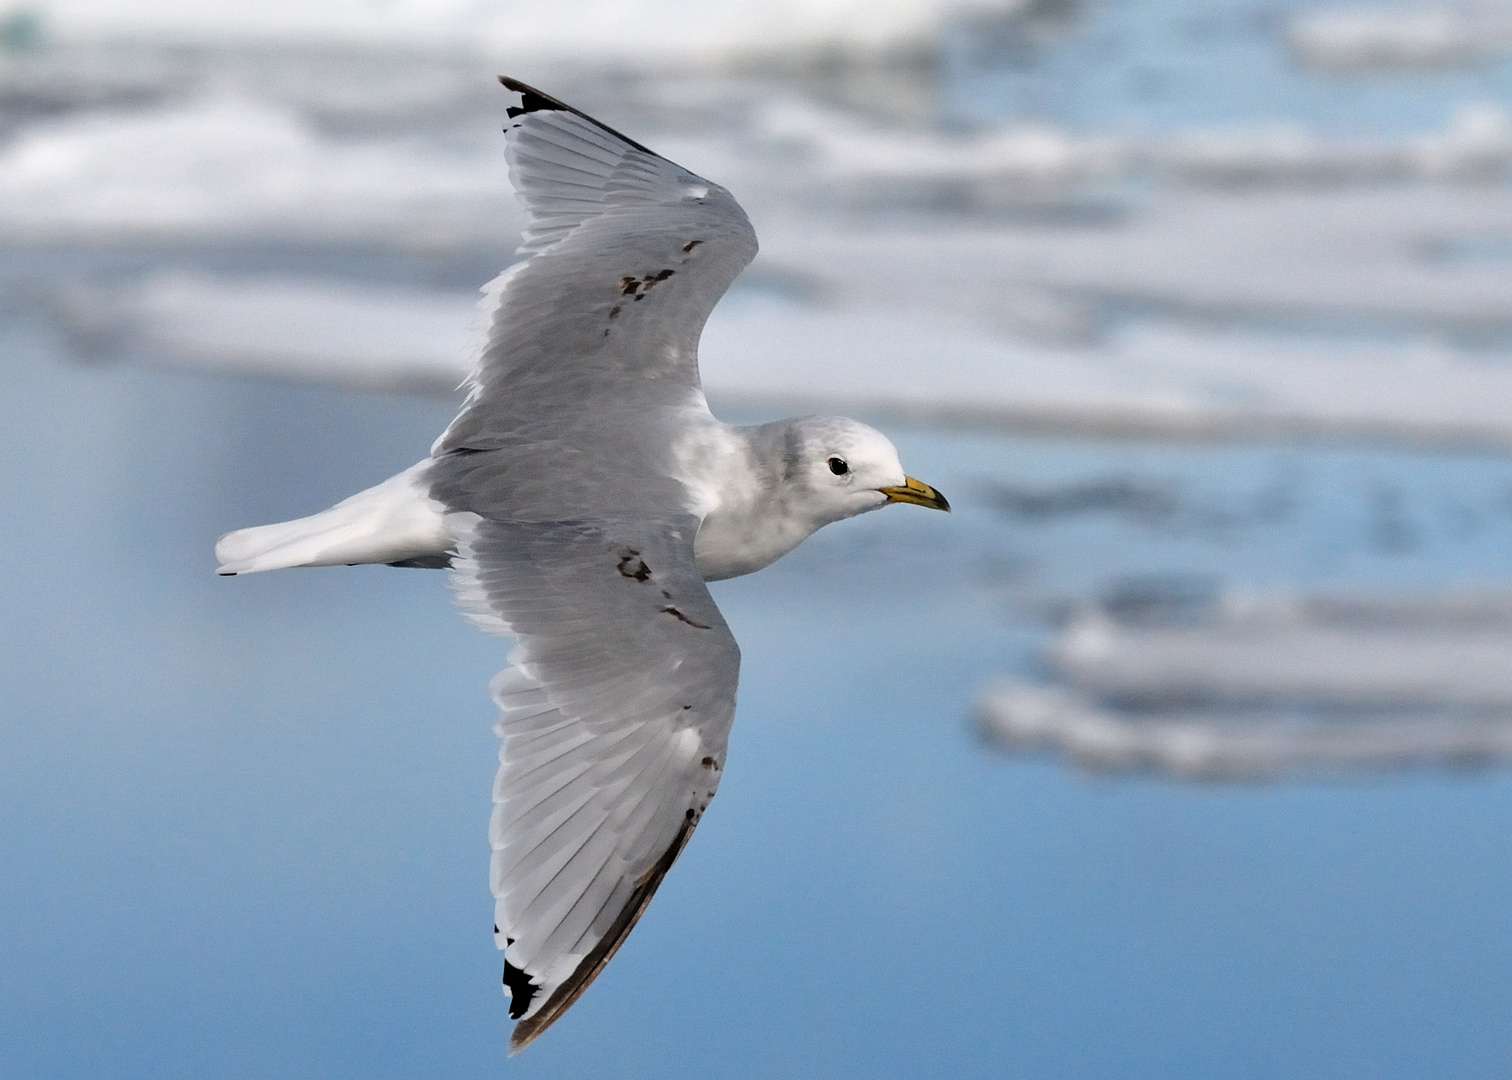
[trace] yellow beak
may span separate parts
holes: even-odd
[[[905,477],[905,483],[901,486],[878,488],[887,497],[887,502],[899,502],[910,503],[949,512],[950,506],[946,498],[933,487],[911,477]]]

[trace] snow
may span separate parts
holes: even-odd
[[[1512,448],[1512,260],[1497,256],[1497,236],[1512,250],[1512,193],[1503,189],[1436,188],[1207,195],[1151,202],[1139,215],[1108,225],[1059,228],[949,223],[864,230],[781,218],[762,224],[762,257],[709,322],[701,354],[706,386],[716,402],[766,402],[775,407],[871,408],[948,422],[1211,437],[1309,435]],[[74,298],[57,309],[62,321],[98,340],[100,326],[112,327],[126,352],[153,360],[341,383],[451,391],[463,375],[475,294],[274,274],[249,277],[202,272],[151,278]],[[163,214],[194,212],[163,201]]]
[[[46,13],[61,35],[161,36],[174,40],[273,39],[283,41],[335,40],[465,48],[518,57],[633,60],[818,46],[880,48],[935,35],[943,19],[957,11],[989,6],[980,0],[665,0],[651,8],[624,0],[580,0],[572,4],[545,4],[514,0],[396,0],[378,5],[362,0],[330,0],[317,4],[278,0],[251,5],[228,0],[51,0]]]
[[[369,390],[437,392],[458,388],[470,363],[477,302],[455,293],[354,284],[334,280],[268,278],[218,279],[199,274],[169,272],[151,276],[131,291],[128,303],[109,309],[109,296],[96,296],[95,318],[114,319],[135,353],[158,364],[204,366],[245,375],[353,386]]]
[[[1023,123],[981,132],[945,134],[878,124],[811,102],[778,99],[760,108],[752,124],[754,138],[799,157],[814,167],[815,181],[846,200],[865,204],[940,203],[985,210],[1058,198],[1074,202],[1089,187],[1146,178],[1202,187],[1344,184],[1411,179],[1497,180],[1512,172],[1512,119],[1500,105],[1486,101],[1461,104],[1441,130],[1396,140],[1328,137],[1295,123],[1123,135],[1081,135],[1047,123]]]
[[[717,399],[842,408],[856,405],[943,423],[1188,437],[1325,437],[1512,448],[1512,366],[1428,343],[1336,347],[1271,340],[1262,335],[1212,332],[1172,323],[1150,323],[1123,333],[1097,349],[1069,349],[1018,343],[910,314],[872,312],[824,313],[764,299],[732,304],[709,322],[703,354],[708,392]]]
[[[645,137],[665,152],[731,187],[750,210],[763,244],[760,258],[710,323],[702,360],[715,400],[840,409],[863,406],[946,421],[1175,435],[1367,437],[1512,448],[1512,121],[1501,107],[1466,104],[1442,130],[1399,139],[1328,139],[1299,127],[1080,135],[1043,123],[953,134],[818,103],[818,95],[675,79],[636,85],[639,104],[670,102]],[[471,113],[470,82],[448,63],[403,69],[377,95],[408,120],[385,127],[346,109],[363,64],[326,72],[301,52],[302,76],[286,86],[254,66],[142,107],[84,110],[27,126],[0,147],[0,237],[22,247],[153,245],[202,252],[172,272],[98,283],[29,281],[68,335],[146,360],[384,388],[453,389],[461,375],[475,286],[503,267],[520,227],[491,113]],[[448,253],[469,268],[442,286],[405,286],[402,266],[377,283],[321,277],[292,258],[256,269],[225,269],[228,251],[275,251],[377,251],[397,263],[418,250]]]
[[[1095,610],[1078,615],[1046,653],[1057,682],[1044,686],[1003,678],[986,690],[979,705],[982,734],[1005,751],[1056,751],[1095,771],[1151,770],[1194,779],[1255,778],[1414,766],[1460,766],[1512,761],[1512,669],[1505,661],[1512,644],[1512,597],[1499,592],[1406,595],[1226,597],[1204,618],[1172,623],[1117,620]]]
[[[808,277],[827,295],[860,304],[871,298],[896,309],[949,310],[987,321],[1005,288],[1037,288],[1077,300],[1107,302],[1211,319],[1376,320],[1395,326],[1454,328],[1505,326],[1512,308],[1512,267],[1496,260],[1448,260],[1435,254],[1468,237],[1512,236],[1512,194],[1504,188],[1453,188],[1445,186],[1291,192],[1193,193],[1157,196],[1114,222],[1056,228],[942,220],[921,228],[763,227],[761,233],[768,268],[785,267]]]
[[[1304,62],[1323,69],[1357,73],[1394,68],[1436,68],[1460,66],[1481,61],[1512,51],[1512,10],[1503,5],[1480,5],[1340,8],[1306,12],[1293,18],[1288,35],[1292,48]]]
[[[366,235],[387,229],[430,230],[448,219],[500,220],[504,228],[520,220],[507,184],[501,155],[451,157],[397,141],[339,141],[323,136],[288,110],[236,97],[212,97],[150,111],[123,114],[88,113],[28,129],[0,149],[0,233],[35,238],[208,234],[308,236],[312,233]]]
[[[1058,193],[1081,184],[1114,178],[1128,170],[1130,147],[1112,138],[1080,138],[1049,124],[1025,124],[985,133],[950,137],[926,131],[881,126],[808,101],[789,99],[764,104],[752,122],[752,136],[759,142],[803,156],[815,169],[817,181],[851,198],[869,202],[919,201],[933,194],[951,195],[967,189],[975,202],[990,202],[993,191],[1002,188],[1009,197],[1029,192]]]

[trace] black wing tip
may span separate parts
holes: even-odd
[[[537,992],[540,988],[527,973],[510,962],[506,954],[503,976],[503,983],[510,992],[511,998],[509,1009],[509,1017],[518,1020],[526,1013]]]
[[[551,111],[565,112],[576,116],[627,144],[636,150],[654,157],[659,157],[654,151],[574,107],[521,81],[505,75],[498,75],[498,81],[507,89],[521,95],[521,104],[507,108],[506,113],[511,120],[536,112]]]
[[[511,119],[532,112],[545,111],[559,111],[576,112],[570,106],[521,81],[505,75],[498,75],[498,81],[507,89],[520,94],[522,98],[521,104],[506,109]]]
[[[698,814],[690,808],[676,837],[662,856],[637,882],[635,890],[607,933],[567,979],[554,992],[537,1013],[516,1023],[509,1042],[509,1055],[513,1056],[532,1042],[556,1021],[583,993],[613,957],[641,916],[670,868],[686,845],[697,823]]]

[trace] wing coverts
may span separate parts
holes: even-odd
[[[501,746],[491,825],[497,944],[505,950],[505,979],[516,1024],[510,1049],[526,1046],[570,1006],[610,959],[641,914],[717,789],[735,702],[740,652],[694,564],[693,541],[699,526],[664,434],[708,413],[698,382],[697,341],[710,310],[757,249],[749,222],[729,193],[523,84],[502,80],[520,98],[506,130],[511,178],[529,214],[524,256],[486,290],[490,318],[466,406],[432,451],[431,488],[459,545],[452,576],[460,602],[485,629],[517,638],[510,666],[493,682]]]

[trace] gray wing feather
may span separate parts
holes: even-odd
[[[699,390],[697,343],[710,311],[758,249],[747,217],[730,193],[556,101],[511,80],[503,80],[522,102],[510,110],[506,152],[512,181],[527,211],[528,226],[521,252],[530,258],[511,268],[485,290],[488,329],[470,381],[472,392],[466,407],[437,444],[436,452],[517,445],[560,433],[565,418],[579,447],[605,444],[584,421],[659,406],[684,406]]]
[[[505,79],[519,98],[506,131],[510,175],[530,219],[521,253],[527,256],[488,287],[488,329],[463,410],[434,448],[428,477],[458,544],[453,580],[461,603],[485,629],[517,638],[511,666],[494,681],[501,746],[491,825],[497,944],[504,950],[516,1050],[533,1039],[575,1001],[627,936],[717,788],[734,707],[739,651],[695,566],[690,495],[675,477],[673,437],[692,423],[712,423],[697,380],[697,342],[710,310],[757,249],[749,222],[730,194],[547,96]]]
[[[566,1009],[597,974],[629,931],[717,789],[733,714],[739,650],[693,563],[692,543],[697,522],[690,518],[663,525],[498,521],[465,514],[450,522],[461,539],[454,572],[461,601],[486,625],[518,639],[511,666],[495,680],[501,749],[491,829],[497,934],[514,996],[510,1013],[519,1020],[511,1047],[524,1046]]]

